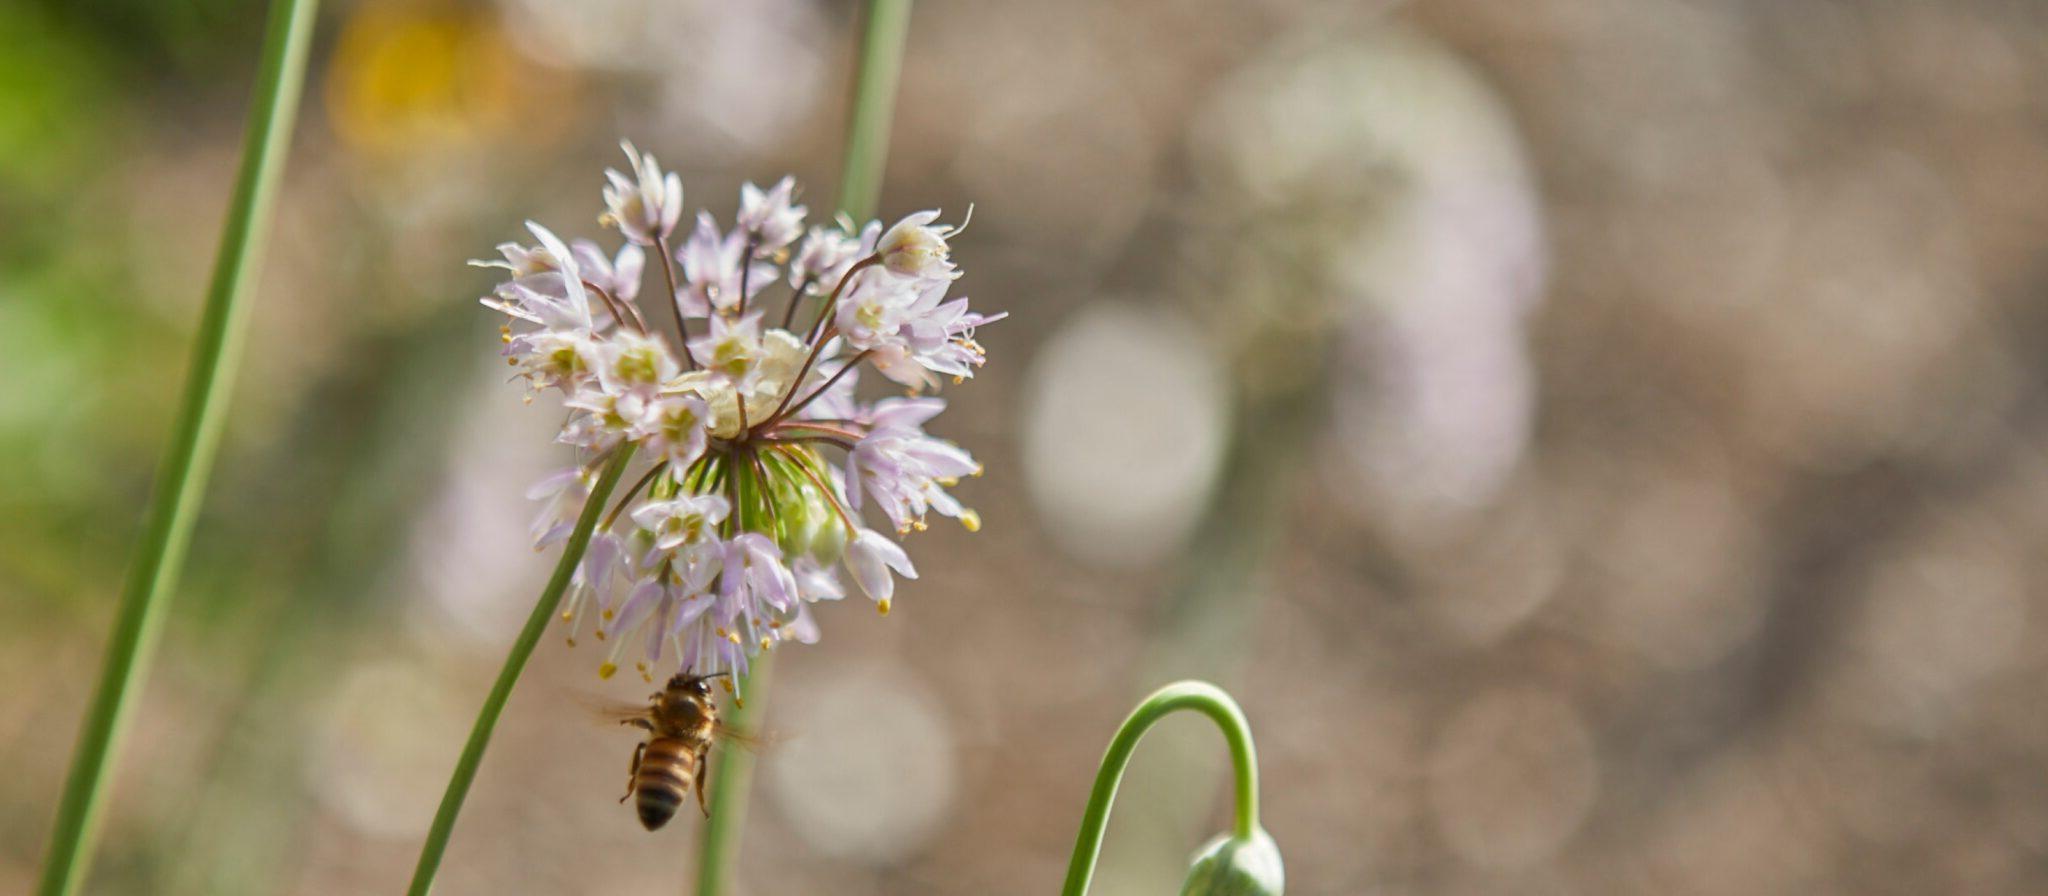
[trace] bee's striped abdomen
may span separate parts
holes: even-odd
[[[660,828],[673,817],[693,784],[697,770],[696,756],[688,745],[680,738],[656,738],[648,744],[635,776],[634,787],[638,815],[645,828],[651,831]]]

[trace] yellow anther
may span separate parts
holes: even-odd
[[[614,617],[614,612],[611,608],[607,608],[601,611],[601,618],[606,621],[611,621]]]
[[[598,672],[601,679],[608,679],[616,673],[617,669],[616,664],[609,662],[605,662],[600,665]]]
[[[760,646],[762,650],[770,649],[773,643],[771,639],[765,636],[760,639]]]
[[[940,485],[949,488],[957,486],[959,482],[958,477],[946,477],[937,480]]]
[[[877,608],[880,615],[887,616],[890,612],[892,602],[888,599],[883,599],[877,602]]]
[[[603,641],[607,639],[606,633],[603,629],[599,629],[594,632],[595,637],[600,641]]]
[[[572,620],[573,616],[573,611],[569,610],[565,610],[560,614],[560,619],[565,622]]]
[[[919,532],[927,531],[928,527],[928,523],[923,519],[918,519],[913,524],[914,529]]]
[[[981,528],[981,519],[978,513],[971,509],[964,509],[958,517],[963,527],[970,533],[978,532]]]
[[[576,639],[572,636],[566,639],[567,645],[572,648],[576,646]]]

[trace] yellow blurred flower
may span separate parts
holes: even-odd
[[[533,108],[566,108],[577,91],[573,73],[562,70],[539,70],[510,44],[494,12],[435,3],[375,2],[357,8],[344,25],[324,89],[331,126],[348,148],[375,157],[399,157],[463,147],[509,135],[516,129],[522,142],[545,142],[564,132],[572,117],[522,114]]]

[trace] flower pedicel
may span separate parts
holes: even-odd
[[[621,445],[634,442],[653,464],[605,515],[576,573],[563,613],[573,642],[586,617],[595,616],[594,635],[613,644],[598,672],[609,678],[628,649],[645,679],[669,658],[697,675],[746,672],[749,658],[786,640],[814,643],[819,633],[809,605],[844,596],[840,569],[887,614],[897,576],[916,577],[911,560],[894,538],[863,525],[861,515],[871,504],[899,535],[923,529],[932,511],[978,530],[980,518],[945,490],[982,467],[961,447],[923,431],[946,402],[926,395],[944,375],[963,381],[985,360],[973,330],[1005,315],[980,315],[948,292],[959,275],[947,243],[960,229],[937,225],[938,211],[916,212],[888,228],[845,220],[806,231],[794,181],[786,177],[767,190],[745,185],[734,227],[728,233],[705,211],[677,246],[683,196],[681,180],[626,142],[630,172],[607,170],[602,223],[619,229],[627,243],[611,254],[586,239],[565,243],[542,225],[527,223],[537,245],[503,244],[500,260],[471,262],[510,273],[482,302],[507,315],[504,354],[533,393],[558,389],[570,413],[558,440],[575,447],[580,462],[537,483],[530,496],[548,502],[534,529],[537,548],[563,540],[600,470]],[[670,312],[643,315],[635,302],[650,251],[663,273]],[[853,393],[863,366],[909,389],[911,396],[863,403]]]

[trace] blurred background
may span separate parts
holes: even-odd
[[[886,621],[853,603],[825,608],[823,643],[782,652],[768,725],[791,736],[764,758],[738,875],[743,893],[1048,893],[1058,885],[1100,750],[1135,698],[1175,676],[1210,676],[1242,698],[1262,748],[1265,823],[1285,850],[1291,893],[2038,893],[2048,889],[2048,452],[2048,8],[2038,3],[1629,0],[923,3],[914,14],[883,211],[977,208],[955,251],[977,306],[1014,315],[981,333],[992,359],[937,427],[988,463],[960,493],[986,520],[978,536],[942,525],[908,543],[921,572]],[[400,888],[473,713],[552,559],[528,550],[526,485],[563,459],[551,397],[526,407],[499,362],[486,273],[463,267],[532,218],[595,237],[601,175],[624,135],[683,172],[690,203],[730,220],[739,182],[796,174],[819,209],[834,192],[854,31],[853,5],[822,0],[327,2],[224,455],[116,790],[91,890],[112,893],[363,893]],[[181,376],[236,157],[263,9],[246,0],[0,0],[0,415],[0,892],[32,881]],[[640,682],[596,679],[597,655],[548,640],[501,725],[440,877],[442,893],[681,892],[696,850],[690,823],[649,836],[615,800],[634,737],[589,719],[583,700],[641,698]],[[1147,741],[1114,820],[1097,893],[1172,893],[1189,852],[1228,817],[1220,740],[1184,719]]]

